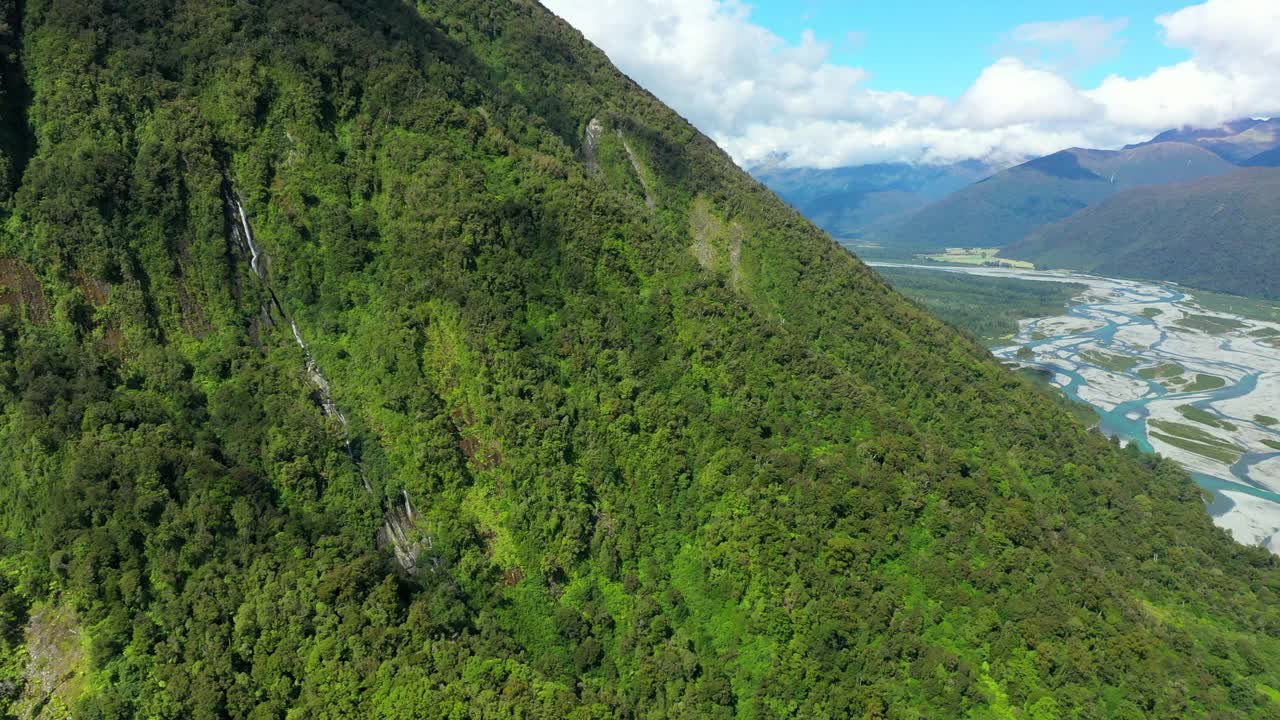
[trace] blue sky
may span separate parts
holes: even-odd
[[[1013,28],[1027,23],[1060,21],[1089,16],[1130,21],[1120,35],[1120,54],[1087,69],[1070,72],[1072,79],[1084,86],[1097,85],[1110,73],[1135,77],[1191,57],[1188,50],[1168,47],[1156,18],[1187,6],[1186,2],[1163,0],[1034,0],[1027,2],[931,0],[754,0],[750,18],[790,42],[797,43],[807,29],[832,47],[832,62],[866,68],[872,75],[869,85],[880,90],[901,90],[915,94],[959,97],[982,70],[1007,49],[1006,37]],[[849,42],[849,33],[861,35],[860,43]]]
[[[894,0],[540,0],[604,50],[617,66],[709,135],[745,167],[765,163],[804,167],[833,167],[878,162],[941,164],[974,158],[1001,166],[1070,147],[1117,148],[1181,126],[1209,127],[1235,118],[1280,116],[1280,0]]]

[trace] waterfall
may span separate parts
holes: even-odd
[[[249,221],[238,196],[228,180],[224,186],[224,198],[228,208],[234,215],[230,224],[233,235],[250,255],[250,267],[269,294],[271,306],[289,323],[294,339],[303,353],[306,376],[316,389],[321,409],[325,416],[336,420],[340,426],[344,447],[357,469],[366,492],[372,495],[374,490],[362,465],[356,456],[350,438],[350,430],[347,419],[333,398],[332,387],[307,343],[297,323],[287,312],[275,293],[263,264],[267,257],[258,247]],[[420,540],[413,539],[413,531],[416,527],[418,518],[406,489],[401,488],[403,507],[389,500],[385,503],[384,524],[377,534],[379,541],[391,546],[398,563],[410,575],[417,574],[419,557],[423,549],[434,551],[433,537],[428,534]],[[440,558],[432,555],[430,569],[433,574],[441,567]]]
[[[238,228],[233,222],[233,231],[241,241],[242,246],[250,252],[250,266],[256,276],[265,283],[266,275],[262,268],[261,261],[262,256],[257,245],[250,225],[238,195],[228,187],[225,194],[227,201],[236,214],[239,224]]]

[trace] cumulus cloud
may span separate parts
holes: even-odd
[[[778,114],[805,117],[848,116],[861,110],[862,104],[848,102],[868,75],[863,69],[825,63],[831,49],[807,32],[799,44],[791,45],[749,20],[749,9],[735,0],[548,0],[547,6],[572,23],[606,52],[622,69],[705,130],[732,134],[763,118]]]
[[[1272,0],[1212,0],[1161,17],[1156,21],[1165,28],[1168,44],[1195,50],[1195,63],[1205,71],[1225,74],[1234,73],[1250,74],[1273,71],[1280,56],[1280,4]]]
[[[1280,4],[1272,0],[1211,0],[1158,18],[1169,45],[1190,50],[1193,58],[1136,79],[1111,76],[1088,95],[1107,109],[1107,121],[1118,126],[1141,128],[1163,125],[1211,125],[1244,116],[1280,116],[1280,75],[1274,71],[1280,61]]]
[[[1008,33],[1009,53],[983,70],[964,94],[955,100],[873,89],[871,70],[832,63],[830,46],[810,32],[792,44],[751,21],[750,8],[739,0],[543,0],[549,9],[565,18],[608,53],[617,65],[715,139],[743,165],[779,160],[791,166],[827,167],[883,161],[942,162],[976,159],[1006,163],[1072,146],[1109,147],[1132,142],[1169,127],[1186,124],[1208,125],[1239,117],[1280,115],[1280,74],[1272,71],[1280,59],[1280,3],[1275,0],[1210,0],[1158,18],[1169,44],[1191,51],[1191,59],[1138,78],[1110,76],[1096,88],[1075,87],[1067,73],[1115,54],[1127,21],[1092,18],[1022,25]],[[854,32],[848,40],[860,44],[866,36]]]
[[[997,128],[1030,123],[1051,125],[1083,122],[1099,115],[1102,109],[1092,100],[1083,95],[1065,78],[1051,71],[1030,67],[1018,59],[1004,58],[984,70],[955,107],[954,121],[969,126],[985,129]]]
[[[999,165],[1013,164],[1030,157],[1048,154],[1066,147],[1091,145],[1096,137],[1082,131],[1067,129],[1052,131],[1025,124],[999,128],[981,129],[925,124],[896,123],[884,125],[850,122],[815,121],[790,125],[754,124],[741,135],[718,140],[736,159],[749,165],[756,162],[778,160],[784,153],[786,166],[825,168],[881,162],[905,162],[925,164],[947,164],[978,158]]]

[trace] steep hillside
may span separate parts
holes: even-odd
[[[1140,188],[1122,193],[1062,222],[1045,227],[1024,240],[1005,249],[1001,254],[1047,266],[1071,268],[1109,275],[1174,281],[1201,288],[1243,295],[1280,298],[1280,169],[1258,168],[1188,184]]]
[[[874,228],[902,217],[990,175],[993,169],[983,163],[971,161],[949,165],[916,165],[892,163],[825,169],[764,167],[752,169],[753,175],[823,229],[840,239],[858,238]]]
[[[623,76],[576,32],[528,0],[205,0],[24,0],[18,40],[31,107],[18,117],[36,140],[0,224],[0,714],[90,718],[1280,718],[1280,569],[1272,554],[1236,545],[1210,522],[1200,491],[1173,464],[1127,451],[1085,430],[974,344],[894,293],[856,259],[740,170],[706,138]]]
[[[1150,184],[1188,181],[1228,173],[1236,167],[1207,150],[1187,143],[1165,142],[1118,151],[1071,149],[1024,163],[955,193],[874,234],[884,245],[911,250],[951,247],[1001,247],[1017,241],[1043,225],[1060,220],[1125,189]]]

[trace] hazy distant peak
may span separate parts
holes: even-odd
[[[1125,150],[1166,143],[1186,143],[1201,146],[1236,164],[1243,164],[1251,158],[1280,146],[1280,119],[1265,119],[1248,118],[1231,121],[1214,127],[1183,127],[1162,132],[1148,142],[1127,146]]]

